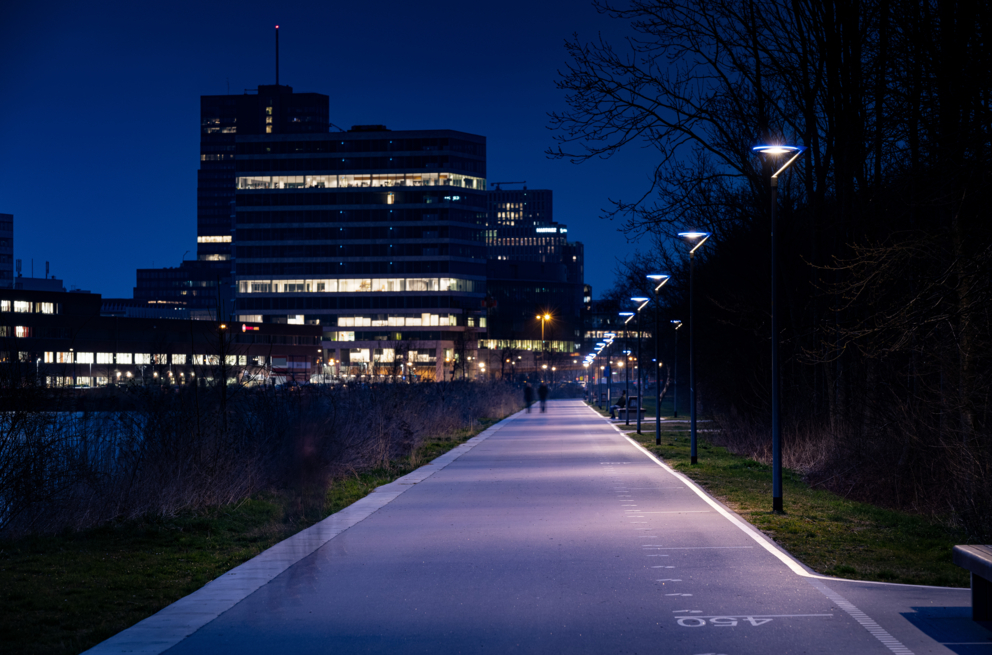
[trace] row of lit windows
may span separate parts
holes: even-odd
[[[197,243],[231,243],[233,238],[229,235],[225,235],[223,236],[197,236]]]
[[[380,315],[375,318],[367,316],[338,316],[337,321],[338,327],[413,327],[436,326],[458,326],[457,315],[451,314],[443,315],[423,313],[416,315],[388,315],[384,317]],[[485,327],[485,318],[480,318],[480,327]],[[469,321],[474,325],[474,319],[469,317]]]
[[[482,190],[486,190],[486,179],[451,173],[398,173],[392,174],[307,175],[283,176],[246,176],[237,178],[237,188],[242,190],[263,189],[326,188],[383,187],[404,186],[451,186]]]
[[[357,278],[353,279],[265,280],[242,279],[238,281],[238,294],[263,293],[337,293],[360,292],[436,292],[440,291],[473,293],[482,289],[482,282],[455,278],[382,278],[378,279]]]
[[[53,314],[57,312],[55,303],[45,302],[33,303],[29,301],[5,300],[0,300],[0,312]]]
[[[88,364],[149,365],[185,365],[188,359],[195,365],[219,365],[220,360],[218,355],[207,355],[197,354],[190,357],[185,354],[114,353],[109,352],[45,352],[43,356],[43,362],[47,364]],[[247,365],[247,355],[227,355],[224,362],[228,365]]]

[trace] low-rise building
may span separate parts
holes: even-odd
[[[229,382],[315,381],[321,371],[321,330],[318,326],[275,324],[249,324],[173,318],[134,318],[123,315],[104,315],[104,304],[100,294],[0,289],[0,365],[16,366],[21,377],[36,376],[46,385],[73,386],[97,386],[122,383],[165,384],[189,384],[201,379],[211,384],[226,378]]]

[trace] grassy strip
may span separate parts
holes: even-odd
[[[919,516],[852,501],[828,491],[810,488],[796,472],[783,470],[783,495],[786,513],[780,516],[771,512],[771,466],[729,453],[726,448],[711,445],[704,434],[698,435],[698,465],[689,464],[689,432],[686,424],[663,424],[660,447],[655,445],[653,425],[642,427],[642,436],[632,429],[624,431],[675,469],[688,476],[815,571],[828,575],[851,579],[945,586],[968,587],[969,575],[950,561],[953,545],[968,542],[963,532]]]
[[[0,542],[0,653],[39,654],[79,653],[154,613],[275,544],[360,499],[379,486],[387,484],[462,443],[497,421],[486,419],[478,429],[427,442],[410,459],[392,463],[389,467],[334,480],[318,508],[297,493],[262,493],[240,504],[169,519],[154,517],[119,523],[80,533],[29,538]]]

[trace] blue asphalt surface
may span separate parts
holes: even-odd
[[[706,654],[867,653],[992,653],[991,633],[970,621],[968,590],[857,583],[802,575],[690,487],[682,478],[660,465],[579,401],[554,401],[546,413],[522,413],[429,478],[412,485],[363,520],[345,530],[165,652],[171,655],[217,653],[662,653]]]

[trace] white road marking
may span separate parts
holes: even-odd
[[[673,593],[669,593],[671,594],[665,594],[665,596],[675,596],[690,597],[694,594]]]
[[[683,580],[681,579],[656,579],[656,581],[661,582],[666,582],[670,581],[675,582],[680,582]]]
[[[654,566],[650,567],[653,568],[657,569],[660,568],[664,568],[668,569],[675,568],[675,566],[669,566],[659,565],[658,566]]]
[[[713,513],[709,510],[681,510],[677,511],[664,511],[642,512],[645,514],[674,514],[697,513]]]
[[[819,581],[811,578],[809,582],[854,619],[874,636],[891,651],[899,655],[913,655],[911,650],[893,637],[873,620],[851,603]]]
[[[795,615],[733,615],[705,616],[677,617],[677,622],[680,626],[694,628],[707,626],[707,618],[710,625],[714,627],[736,627],[740,621],[746,622],[755,627],[769,623],[775,618],[816,617],[832,617],[832,614],[799,614]]]
[[[664,547],[660,545],[650,545],[658,548],[659,549],[672,550],[695,549],[749,549],[753,547],[749,546],[727,547]]]

